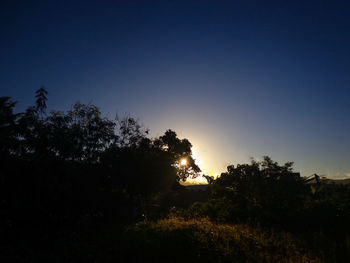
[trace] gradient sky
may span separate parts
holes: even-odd
[[[268,155],[280,162],[294,161],[296,170],[306,176],[316,173],[335,178],[350,177],[350,7],[347,1],[132,1],[11,1],[0,1],[0,96],[10,96],[19,102],[18,106],[20,110],[34,103],[34,91],[44,84],[49,90],[49,109],[68,109],[77,100],[99,106],[103,113],[113,118],[116,113],[122,115],[126,112],[139,118],[150,130],[152,136],[160,136],[169,128],[175,130],[181,138],[187,137],[194,146],[194,152],[203,171],[210,174],[223,172],[228,164],[247,163],[252,156],[258,159],[263,155]]]

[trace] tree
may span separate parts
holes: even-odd
[[[116,123],[118,135],[118,138],[117,143],[119,147],[138,147],[142,141],[143,144],[145,144],[147,140],[145,140],[147,135],[148,135],[148,129],[144,128],[137,120],[129,116],[125,116],[122,118],[117,115],[116,118]]]
[[[226,205],[220,209],[230,209],[225,212],[230,220],[239,217],[243,219],[251,218],[259,221],[279,224],[286,223],[296,220],[300,220],[300,218],[296,219],[298,215],[297,211],[299,206],[303,201],[304,195],[308,190],[300,176],[300,174],[293,171],[293,163],[288,162],[283,165],[280,165],[267,156],[264,156],[262,161],[258,162],[253,159],[250,164],[238,164],[237,166],[231,165],[227,167],[227,172],[222,173],[216,180],[210,180],[211,184],[212,197],[216,200],[222,200],[217,203],[225,203]]]
[[[70,197],[76,204],[69,205],[71,211],[76,211],[78,214],[89,208],[99,210],[102,203],[106,205],[104,212],[111,211],[118,213],[117,201],[121,204],[119,208],[124,211],[124,207],[144,207],[147,202],[156,196],[169,192],[181,180],[185,180],[189,176],[195,176],[200,170],[192,158],[191,143],[186,139],[179,139],[174,131],[169,130],[162,136],[153,139],[148,137],[148,131],[134,118],[128,116],[111,120],[103,116],[98,107],[91,104],[75,103],[69,111],[52,111],[47,114],[47,90],[43,87],[35,92],[36,104],[26,109],[26,111],[17,115],[12,112],[16,104],[8,98],[0,98],[0,132],[2,144],[2,153],[14,154],[13,164],[4,167],[11,186],[15,187],[16,182],[27,182],[19,188],[18,192],[25,195],[33,195],[33,200],[23,198],[23,207],[31,207],[28,203],[40,210],[46,211],[46,215],[59,213],[59,205],[64,210]],[[17,178],[10,173],[12,165],[18,167]],[[179,166],[180,158],[187,158],[187,166]]]
[[[193,178],[197,177],[200,171],[201,171],[192,156],[192,144],[186,139],[182,139],[177,138],[177,133],[171,130],[167,130],[164,135],[155,140],[153,143],[168,153],[173,162],[173,164],[177,169],[178,181],[186,181],[186,179],[190,177]],[[181,165],[181,160],[186,159],[186,165]]]
[[[52,153],[57,157],[68,160],[72,160],[92,162],[98,162],[102,152],[116,142],[117,136],[114,131],[115,125],[113,121],[101,116],[101,113],[97,107],[93,105],[86,105],[78,102],[73,105],[71,110],[64,112],[52,111],[46,119],[46,123],[49,131],[50,148]]]
[[[86,105],[78,102],[73,105],[73,109],[67,112],[68,125],[70,138],[75,145],[75,154],[74,158],[96,162],[99,158],[99,154],[109,147],[111,144],[115,143],[117,137],[114,130],[115,126],[114,122],[106,118],[101,116],[101,113],[97,107],[93,105]]]
[[[18,124],[18,119],[20,116],[20,114],[16,114],[13,112],[17,102],[12,101],[10,97],[0,97],[0,150],[2,155],[5,156],[16,153],[18,150],[19,145],[18,138],[19,129]]]
[[[35,93],[36,102],[36,106],[35,108],[37,113],[40,114],[41,118],[42,118],[46,111],[47,105],[46,106],[47,96],[48,93],[45,87],[40,87]]]

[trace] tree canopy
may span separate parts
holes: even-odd
[[[138,184],[138,191],[145,192],[161,191],[170,188],[174,183],[185,180],[189,177],[194,177],[201,171],[192,158],[191,143],[186,139],[179,139],[174,131],[168,129],[164,135],[157,138],[148,138],[148,131],[136,119],[129,116],[117,117],[113,120],[104,117],[97,106],[90,104],[76,103],[67,111],[47,111],[47,90],[42,86],[35,94],[36,104],[27,108],[25,112],[19,113],[14,113],[16,103],[8,97],[0,97],[0,117],[1,153],[5,156],[28,161],[48,159],[69,162],[85,163],[89,165],[100,165],[106,167],[105,172],[108,178],[113,176],[119,178],[113,181],[124,182],[123,187],[134,189]],[[178,163],[181,158],[185,158],[189,161],[185,167],[180,167]]]

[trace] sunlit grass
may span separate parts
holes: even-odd
[[[193,219],[186,220],[178,217],[163,219],[156,222],[145,222],[139,223],[127,229],[127,236],[132,239],[132,248],[134,255],[139,255],[140,259],[157,260],[171,254],[178,260],[190,261],[190,259],[198,259],[202,262],[291,262],[297,263],[316,262],[314,263],[323,262],[304,249],[300,241],[295,238],[290,234],[283,232],[278,232],[271,230],[265,230],[244,225],[215,224],[205,218]]]

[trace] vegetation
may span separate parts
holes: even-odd
[[[144,260],[151,262],[160,262],[166,259],[177,262],[183,261],[190,262],[279,262],[323,262],[305,250],[300,242],[290,234],[283,232],[276,232],[239,224],[232,225],[226,224],[216,224],[205,218],[183,220],[185,219],[177,217],[173,218],[163,219],[156,222],[142,222],[128,229],[127,232],[129,238],[124,253],[136,255],[132,262],[141,262]],[[158,253],[154,253],[155,248]]]
[[[329,184],[327,180],[323,180],[316,176],[316,182],[311,184],[297,173],[293,172],[292,163],[287,163],[281,166],[265,156],[262,162],[252,160],[251,164],[240,165],[236,167],[232,165],[227,168],[227,172],[223,173],[216,181],[208,177],[209,185],[209,197],[207,201],[194,203],[189,209],[173,211],[173,213],[189,218],[208,217],[214,222],[235,223],[247,223],[253,226],[261,226],[279,231],[288,231],[304,241],[304,246],[313,251],[327,262],[345,262],[350,255],[350,230],[348,226],[350,219],[350,190],[348,186],[342,185]]]
[[[190,191],[179,183],[197,175],[201,171],[192,158],[191,143],[186,139],[179,139],[174,131],[169,130],[157,138],[149,138],[148,131],[133,118],[127,116],[113,120],[103,117],[97,106],[76,103],[66,112],[55,111],[47,112],[47,90],[41,87],[35,94],[36,104],[19,113],[15,112],[16,103],[8,97],[0,97],[0,157],[2,161],[0,168],[0,203],[1,223],[0,227],[2,262],[107,262],[115,261],[132,262],[182,261],[209,262],[346,262],[350,255],[350,190],[348,186],[330,184],[325,180],[319,178],[313,183],[293,171],[292,162],[281,165],[266,157],[260,162],[253,160],[250,164],[232,165],[216,179],[207,176],[208,186],[206,191]],[[186,159],[186,164],[181,166],[181,159]]]

